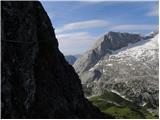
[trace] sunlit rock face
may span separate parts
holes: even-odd
[[[92,49],[85,53],[82,57],[78,59],[74,65],[75,69],[81,78],[84,89],[86,96],[93,96],[101,94],[106,91],[114,92],[124,98],[124,97],[129,100],[136,104],[136,105],[143,106],[147,105],[148,107],[157,108],[158,106],[158,99],[159,89],[158,84],[159,60],[158,55],[159,51],[158,46],[158,37],[159,35],[157,30],[145,36],[135,35],[136,34],[122,33],[110,32],[105,35],[98,40],[97,41]]]
[[[74,67],[77,73],[80,75],[86,71],[87,71],[92,67],[102,58],[107,54],[110,54],[112,50],[117,50],[128,45],[130,43],[134,43],[140,40],[141,39],[140,35],[136,34],[123,33],[115,32],[108,32],[108,33],[99,38],[93,47],[83,55],[74,63]]]
[[[47,14],[39,2],[35,2],[1,2],[2,8],[2,50],[2,99],[1,103],[2,107],[2,118],[111,118],[108,116],[103,114],[86,99],[84,97],[80,80],[71,65],[66,62],[63,54],[59,51],[58,47],[58,43],[53,29],[51,23]]]

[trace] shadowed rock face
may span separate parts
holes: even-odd
[[[2,102],[1,100],[2,108],[2,118],[109,118],[111,117],[103,114],[86,99],[84,97],[80,80],[71,65],[66,62],[63,55],[58,48],[58,43],[56,38],[50,21],[46,13],[40,3],[31,1],[33,2],[2,2],[2,68]]]

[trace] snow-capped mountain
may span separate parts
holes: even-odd
[[[115,93],[128,100],[140,106],[144,106],[146,105],[155,109],[158,105],[158,100],[159,88],[158,84],[159,60],[158,55],[159,51],[158,46],[158,31],[155,31],[145,36],[141,36],[136,34],[121,33],[111,32],[108,33],[98,40],[94,47],[83,55],[82,57],[78,59],[74,65],[75,69],[78,73],[82,81],[83,86],[87,96],[99,95],[106,91],[110,91]]]
[[[94,46],[91,49],[85,53],[74,63],[74,67],[77,72],[80,75],[87,71],[92,67],[102,58],[107,54],[111,54],[112,49],[113,50],[117,50],[128,45],[130,43],[134,43],[140,40],[141,38],[141,36],[137,34],[133,34],[116,32],[108,32],[108,33],[98,39]]]

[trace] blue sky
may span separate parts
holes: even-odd
[[[98,1],[87,2],[87,1],[60,1],[59,2],[53,1],[41,1],[42,4],[49,16],[52,22],[53,27],[55,28],[56,36],[58,38],[60,50],[65,54],[81,54],[88,50],[94,44],[97,39],[105,33],[109,31],[127,32],[145,34],[154,30],[157,25],[159,21],[158,16],[158,2],[156,1],[146,2],[148,1],[134,1],[130,2],[122,1],[117,2],[105,1],[98,2]]]

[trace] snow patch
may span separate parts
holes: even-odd
[[[123,95],[122,95],[118,92],[114,90],[112,90],[110,91],[118,95],[124,99],[131,102],[133,101],[127,98]]]
[[[108,65],[104,65],[107,66],[113,66],[113,64],[106,64]]]
[[[140,105],[144,107],[144,106],[148,103],[144,102]]]
[[[91,68],[90,70],[89,68],[89,71],[93,71],[94,69],[95,68]]]

